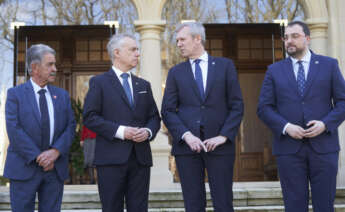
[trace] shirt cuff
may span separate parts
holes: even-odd
[[[286,129],[290,123],[287,123],[284,127],[282,133],[284,135],[286,135]]]
[[[120,125],[117,130],[114,136],[114,137],[122,140],[126,140],[124,138],[124,133],[126,126],[122,125]]]
[[[149,136],[148,139],[150,140],[152,137],[152,131],[148,128],[142,128],[148,131],[149,132]]]
[[[184,141],[185,136],[190,133],[192,133],[190,131],[186,131],[182,136],[181,139]]]

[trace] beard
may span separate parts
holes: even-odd
[[[293,45],[291,45],[287,47],[286,50],[287,54],[290,56],[295,58],[295,57],[303,55],[305,51],[305,48],[299,48]]]

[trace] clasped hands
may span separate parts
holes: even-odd
[[[201,139],[197,137],[192,134],[193,133],[188,132],[184,137],[185,142],[186,142],[191,149],[192,151],[201,152],[201,150],[205,150],[203,151],[208,152],[215,150],[217,146],[221,145],[221,144],[225,143],[227,138],[223,136],[218,136],[207,139],[203,141],[199,140]]]
[[[54,148],[47,150],[42,152],[42,153],[37,156],[36,161],[39,165],[40,166],[42,167],[44,171],[49,171],[53,169],[54,167],[54,163],[59,156],[60,154],[58,150]]]
[[[326,130],[325,124],[321,121],[316,120],[312,120],[307,123],[307,129],[305,129],[297,125],[296,125],[289,123],[285,131],[291,137],[296,139],[311,138],[315,137],[319,135]]]
[[[142,142],[148,139],[149,138],[149,134],[148,130],[144,128],[132,127],[125,127],[124,134],[124,138],[128,140],[131,140],[135,142]]]

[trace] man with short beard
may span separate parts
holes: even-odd
[[[310,32],[307,25],[302,22],[296,21],[288,24],[283,39],[289,57],[269,66],[261,90],[257,113],[259,117],[272,131],[274,136],[273,147],[273,153],[276,157],[286,212],[307,212],[309,200],[309,183],[311,188],[313,212],[334,212],[333,206],[336,190],[336,177],[338,169],[339,143],[337,127],[345,120],[345,82],[339,69],[337,60],[329,57],[318,55],[309,50]]]

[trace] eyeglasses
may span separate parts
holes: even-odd
[[[304,36],[304,35],[297,33],[293,33],[289,35],[283,35],[285,36],[281,38],[283,42],[284,41],[285,42],[286,41],[290,38],[292,40],[296,40],[303,36]]]

